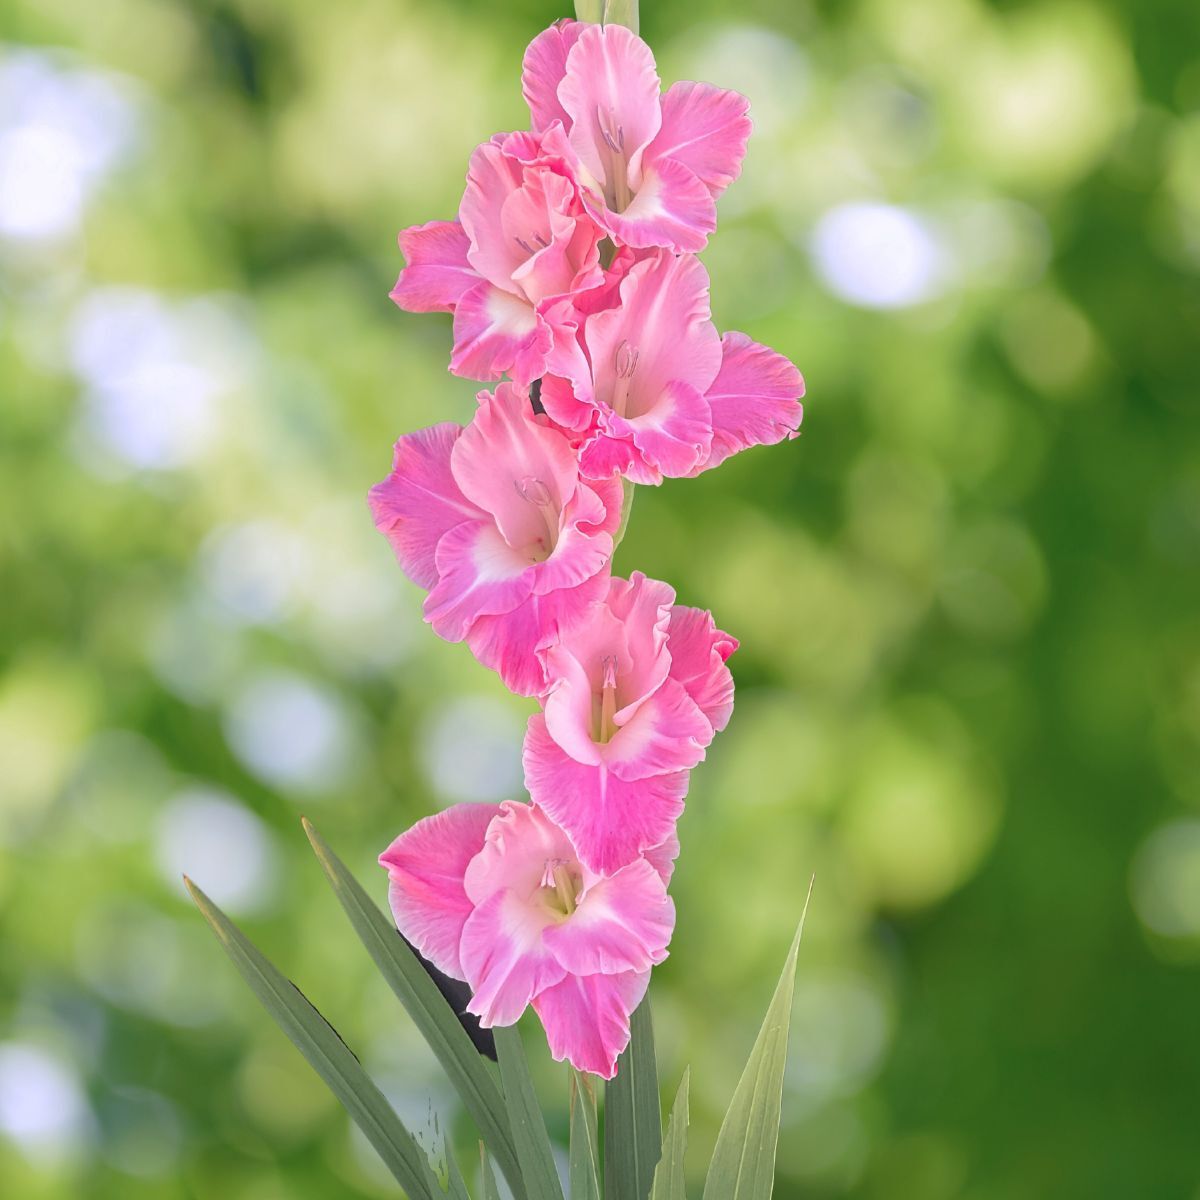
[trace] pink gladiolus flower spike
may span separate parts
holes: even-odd
[[[541,400],[548,414],[558,423],[581,434],[580,462],[585,475],[602,478],[616,471],[637,483],[658,484],[665,477],[693,476],[712,468],[739,450],[796,436],[802,417],[803,379],[790,360],[736,332],[720,337],[710,319],[708,274],[697,258],[654,249],[636,260],[628,253],[613,267],[620,280],[605,309],[583,316],[577,354],[559,354],[556,371],[542,382]]]
[[[553,1057],[606,1079],[614,1076],[617,1058],[629,1041],[629,1016],[645,994],[652,966],[665,959],[676,913],[665,888],[679,844],[672,838],[610,876],[599,875],[580,862],[567,836],[538,807],[509,801],[499,805],[461,804],[420,821],[395,841],[379,860],[389,873],[389,900],[399,930],[440,970],[471,985],[473,996],[468,1008],[485,1027],[513,1024],[531,1002],[545,1028]]]
[[[715,198],[739,175],[750,130],[747,100],[737,93],[702,83],[679,82],[662,95],[653,55],[647,44],[625,26],[584,24],[564,19],[538,36],[527,50],[523,70],[523,91],[530,108],[534,131],[554,137],[561,126],[588,213],[619,244],[637,248],[659,246],[678,251],[699,251],[716,225]]]
[[[493,394],[482,392],[476,416],[465,429],[449,422],[403,436],[396,443],[391,474],[371,490],[370,501],[377,527],[387,536],[406,575],[429,592],[424,605],[425,618],[444,640],[468,642],[479,661],[499,672],[510,691],[532,696],[542,691],[543,675],[536,649],[582,616],[590,602],[604,594],[622,499],[620,480],[587,481],[580,476],[576,455],[568,439],[543,416],[535,416],[527,393],[505,382]]]
[[[450,367],[454,374],[480,380],[498,379],[507,371],[520,386],[527,386],[544,372],[558,332],[571,313],[563,298],[602,282],[598,248],[603,233],[586,214],[559,136],[553,147],[538,135],[523,133],[498,134],[473,152],[458,220],[433,222],[401,231],[398,241],[407,261],[391,294],[398,306],[412,312],[448,311],[454,313],[454,346]]]
[[[687,790],[689,770],[703,759],[707,745],[729,720],[733,704],[733,680],[726,663],[738,642],[717,628],[708,612],[675,604],[673,588],[635,572],[629,580],[612,578],[606,599],[591,606],[585,619],[541,651],[547,682],[542,711],[530,717],[523,754],[526,783],[532,798],[565,831],[589,869],[613,872],[672,835]]]

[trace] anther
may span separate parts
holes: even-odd
[[[514,486],[520,496],[528,502],[538,507],[551,504],[552,498],[547,485],[540,479],[530,476],[514,480]]]
[[[618,125],[613,129],[613,116],[611,112],[598,105],[596,111],[596,119],[601,136],[610,149],[615,153],[622,153],[624,145],[623,127]]]
[[[615,689],[617,678],[617,657],[611,653],[602,657],[601,665],[603,673],[601,686],[605,689]]]
[[[514,480],[514,487],[520,497],[537,509],[541,516],[545,532],[543,536],[536,539],[535,545],[539,548],[534,552],[532,561],[542,561],[554,551],[559,534],[560,513],[549,487],[541,479],[531,476],[526,476]]]
[[[614,364],[616,373],[620,378],[627,379],[633,376],[637,366],[640,352],[637,347],[631,346],[626,340],[622,340],[616,349]]]

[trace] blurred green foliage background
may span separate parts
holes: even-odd
[[[818,880],[800,967],[777,1196],[905,1200],[1200,1198],[1200,438],[1200,10],[1192,0],[746,0],[643,0],[643,27],[665,79],[704,78],[749,94],[757,132],[707,252],[716,320],[789,353],[809,381],[801,440],[745,454],[704,478],[640,490],[617,565],[666,579],[740,638],[736,716],[694,778],[674,891],[680,916],[672,957],[655,975],[655,1013],[666,1094],[691,1063],[696,1181],[777,974],[812,871]],[[438,805],[520,794],[519,743],[530,705],[431,632],[363,503],[401,431],[471,413],[474,385],[448,376],[449,319],[403,315],[388,302],[400,226],[454,214],[470,149],[497,129],[524,127],[517,72],[524,44],[564,7],[437,0],[4,0],[0,29],[0,1195],[17,1200],[283,1200],[396,1194],[334,1103],[240,985],[180,890],[185,868],[236,916],[333,1021],[413,1124],[471,1134],[429,1055],[349,934],[298,827],[306,812],[383,900],[376,855],[398,831]],[[530,1028],[541,1088],[563,1134],[565,1079]]]

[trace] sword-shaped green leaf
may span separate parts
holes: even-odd
[[[596,1101],[594,1084],[590,1077],[572,1068],[570,1076],[570,1128],[569,1179],[571,1200],[600,1200]]]
[[[534,1089],[518,1027],[514,1026],[494,1028],[495,1040],[502,1085],[507,1106],[519,1165],[529,1200],[564,1200],[551,1149],[549,1138]]]
[[[808,906],[808,898],[780,979],[747,1064],[718,1135],[703,1194],[705,1200],[771,1200],[781,1112],[783,1084],[797,957]]]
[[[500,1193],[490,1160],[485,1147],[481,1141],[480,1145],[481,1171],[480,1175],[482,1200],[501,1200]]]
[[[655,1171],[650,1200],[686,1200],[684,1164],[688,1137],[690,1067],[684,1073],[672,1107],[660,1159]]]
[[[618,1061],[617,1074],[605,1087],[604,1187],[606,1200],[647,1200],[662,1147],[661,1115],[650,1005],[648,995],[631,1016],[631,1041]]]
[[[185,877],[189,892],[224,949],[263,1006],[323,1080],[356,1123],[412,1200],[440,1200],[443,1194],[426,1155],[400,1121],[376,1085],[334,1029],[294,985],[280,973],[203,892]]]
[[[457,1017],[408,945],[398,934],[391,919],[383,914],[308,820],[302,823],[319,861],[360,940],[434,1052],[519,1200],[525,1196],[507,1112],[500,1090]]]
[[[448,1200],[470,1200],[470,1196],[460,1169],[454,1156],[448,1134],[443,1139],[443,1149],[446,1160],[448,1176],[446,1194]]]

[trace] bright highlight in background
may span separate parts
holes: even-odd
[[[33,53],[15,54],[0,66],[0,234],[13,239],[43,240],[71,234],[79,226],[87,197],[101,177],[127,152],[134,133],[133,108],[112,81],[95,71],[60,70],[46,57]]]
[[[216,790],[195,788],[179,793],[166,804],[158,820],[155,842],[155,857],[163,879],[182,888],[181,877],[185,872],[193,877],[217,903],[237,913],[261,910],[273,897],[279,872],[274,841],[261,821],[232,797]]]
[[[1131,877],[1131,890],[1134,907],[1143,924],[1155,934],[1171,939],[1200,939],[1200,819],[1182,819],[1160,826],[1145,840],[1135,856]]]
[[[0,1045],[0,1131],[15,1141],[32,1157],[57,1157],[86,1136],[90,1122],[90,1112],[76,1074],[56,1057],[34,1045],[11,1042]]]
[[[940,291],[945,277],[945,253],[928,224],[905,209],[876,202],[854,202],[834,207],[821,217],[812,236],[811,251],[817,271],[832,293],[860,307],[886,309],[910,306],[932,298]]]
[[[318,794],[340,783],[350,768],[353,749],[353,735],[344,709],[332,692],[295,673],[284,671],[264,671],[253,677],[235,697],[227,713],[225,728],[231,747],[247,768],[269,784],[304,795]]]

